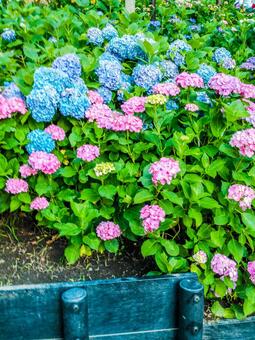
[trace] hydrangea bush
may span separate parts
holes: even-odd
[[[158,268],[153,274],[195,271],[205,288],[206,297],[213,300],[212,311],[216,316],[241,318],[255,312],[255,257],[254,253],[255,223],[255,166],[254,162],[255,142],[254,104],[255,90],[253,73],[254,57],[254,41],[249,13],[230,7],[226,8],[236,15],[224,18],[224,11],[214,14],[214,5],[178,4],[159,6],[159,23],[153,23],[144,15],[115,12],[111,18],[94,10],[84,13],[72,5],[53,11],[47,6],[28,5],[22,9],[20,22],[10,24],[9,18],[17,8],[12,4],[4,8],[0,28],[3,34],[1,42],[3,61],[0,60],[3,81],[0,97],[0,138],[1,144],[0,167],[0,212],[20,210],[34,215],[39,225],[56,230],[60,235],[69,239],[65,254],[69,263],[75,263],[81,256],[90,255],[92,251],[117,253],[125,238],[140,246],[143,257],[152,256]],[[225,299],[225,308],[219,303]]]

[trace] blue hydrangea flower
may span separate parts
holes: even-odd
[[[206,85],[209,81],[216,73],[215,69],[211,66],[205,64],[201,64],[199,68],[196,72],[203,80]]]
[[[209,97],[205,91],[200,91],[202,92],[197,92],[197,96],[196,100],[199,102],[201,102],[207,104],[212,105],[211,99]]]
[[[79,59],[77,55],[73,54],[66,54],[66,55],[56,58],[52,65],[53,69],[57,69],[62,71],[68,75],[70,79],[74,80],[79,77],[81,76],[81,64]]]
[[[63,116],[70,116],[77,119],[81,119],[84,118],[85,111],[87,110],[90,105],[89,99],[88,98],[85,94],[80,92],[78,88],[69,88],[62,92],[60,100],[60,111]]]
[[[57,39],[53,36],[52,36],[47,40],[50,42],[54,44],[57,43]]]
[[[15,41],[16,39],[16,34],[14,30],[13,29],[5,28],[2,33],[1,36],[3,40],[9,43]]]
[[[17,86],[14,82],[4,82],[4,89],[2,93],[1,94],[6,98],[10,98],[14,97],[23,99],[24,101],[25,97]]]
[[[191,40],[192,39],[192,35],[189,34],[186,34],[184,36],[186,40]],[[180,59],[180,57],[177,57],[177,59],[176,60]],[[185,63],[185,59],[183,63]],[[183,56],[182,56],[183,57]],[[184,58],[183,59],[184,59]]]
[[[169,110],[175,110],[179,109],[179,105],[175,102],[177,101],[172,100],[168,100],[166,104],[166,109]]]
[[[132,76],[135,84],[147,90],[149,90],[156,84],[160,82],[162,78],[162,74],[160,70],[157,66],[153,65],[142,65],[138,64],[133,70]]]
[[[196,22],[197,22],[195,18],[190,18],[189,21],[194,24],[196,24]]]
[[[33,89],[29,95],[27,97],[27,103],[28,107],[30,110],[33,118],[38,122],[50,122],[53,118],[55,114],[59,100],[59,96],[57,92],[53,87],[48,85],[40,89]]]
[[[160,28],[161,26],[161,25],[160,21],[156,20],[151,20],[149,24],[148,25],[148,30],[150,31],[154,31]]]
[[[29,140],[29,144],[26,145],[26,149],[29,154],[30,154],[37,151],[43,151],[49,153],[53,151],[55,147],[55,142],[50,134],[42,130],[38,129],[35,130],[30,132],[27,136],[28,140]]]
[[[70,79],[67,74],[62,71],[58,69],[51,68],[45,67],[40,67],[35,71],[34,76],[34,84],[33,88],[36,89],[40,89],[48,85],[52,86],[58,93],[59,94],[67,87],[71,87],[72,83]]]
[[[114,38],[118,37],[118,33],[116,29],[110,24],[107,24],[103,30],[102,31],[103,38],[108,41],[109,41]]]
[[[169,20],[170,23],[180,23],[181,21],[181,19],[177,17],[178,16],[174,14],[174,15],[171,16]]]
[[[138,37],[129,35],[124,35],[123,37],[119,38],[118,37],[111,39],[107,47],[107,51],[114,55],[120,60],[134,60],[145,59],[146,57],[145,53],[144,52],[140,46],[138,41]]]
[[[77,88],[80,93],[85,94],[88,92],[88,89],[83,79],[82,78],[78,78],[74,81],[72,81],[71,89],[72,88]]]
[[[96,73],[98,77],[99,82],[101,85],[106,87],[111,90],[116,90],[120,88],[121,84],[121,71],[122,67],[120,63],[118,62],[113,62],[105,60],[101,61],[100,60],[99,66],[96,71]]]
[[[115,62],[119,64],[120,65],[121,65],[119,59],[115,56],[112,54],[108,52],[104,52],[99,58],[99,64],[102,61],[106,61]]]
[[[229,69],[230,70],[235,68],[236,64],[235,60],[231,58],[225,58],[221,63],[220,65],[226,69]]]
[[[174,79],[179,73],[178,67],[171,61],[167,60],[165,60],[161,62],[160,61],[159,66],[162,72],[164,80],[165,79]]]
[[[107,87],[102,86],[97,89],[99,90],[97,90],[100,95],[103,99],[106,104],[110,103],[112,99],[112,91],[107,88]]]
[[[192,50],[192,47],[184,41],[178,39],[171,43],[167,52],[167,56],[178,66],[184,65],[185,63],[185,59],[184,54],[189,51]]]
[[[227,58],[231,58],[232,57],[231,54],[226,48],[222,47],[223,48],[217,48],[214,53],[213,56],[213,60],[217,62],[216,63],[220,64],[221,63]]]
[[[104,38],[102,32],[99,28],[95,27],[92,27],[88,29],[87,33],[87,37],[90,43],[95,44],[93,45],[101,46],[103,44],[104,40]]]
[[[195,25],[190,25],[190,27],[189,27],[191,31],[196,32],[200,32],[202,29],[202,25],[200,24],[193,24]]]

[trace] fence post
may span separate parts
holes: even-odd
[[[203,330],[203,324],[204,302],[204,292],[203,287],[197,280],[193,279],[183,279],[179,284],[179,294],[178,299],[179,303],[178,320],[178,340],[202,340]]]
[[[135,12],[135,0],[125,0],[125,8],[128,13],[131,13]]]
[[[88,329],[88,318],[87,295],[86,290],[81,288],[73,288],[64,292],[61,297],[62,303],[63,316],[63,320],[64,340],[89,340]]]

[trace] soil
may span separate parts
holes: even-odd
[[[33,221],[19,216],[14,220],[4,216],[0,221],[0,285],[9,285],[56,282],[61,281],[73,281],[86,280],[145,275],[151,270],[156,270],[152,260],[143,258],[140,254],[140,246],[133,243],[125,243],[122,247],[120,254],[116,255],[108,253],[102,254],[95,253],[88,257],[82,257],[76,265],[68,265],[63,257],[64,249],[67,244],[65,239],[58,239],[56,234],[51,231],[37,227]]]

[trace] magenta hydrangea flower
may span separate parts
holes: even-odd
[[[255,98],[255,86],[252,84],[247,84],[241,83],[241,86],[238,93],[245,98]]]
[[[118,224],[114,224],[113,222],[106,221],[108,222],[102,222],[98,225],[96,229],[96,233],[99,238],[104,241],[111,240],[117,238],[121,235],[121,230]]]
[[[207,255],[204,251],[200,250],[198,252],[193,255],[193,259],[198,263],[200,264],[204,264],[206,263],[208,258],[207,259]]]
[[[138,117],[131,115],[119,115],[113,122],[112,130],[117,131],[124,131],[137,132],[137,133],[141,131],[143,126],[143,121]]]
[[[220,275],[221,279],[224,279],[224,277],[229,277],[235,283],[238,279],[238,271],[236,266],[236,262],[230,259],[226,256],[221,254],[215,254],[211,262],[211,268],[213,272],[219,275]]]
[[[53,140],[62,141],[65,139],[65,131],[60,127],[54,124],[52,124],[48,126],[44,131],[50,134]]]
[[[38,151],[30,154],[28,162],[32,167],[34,169],[38,171],[41,171],[46,174],[52,174],[54,173],[60,168],[61,164],[57,157],[53,154],[47,153],[42,151]]]
[[[158,83],[160,84],[156,84],[153,88],[153,93],[158,94],[166,95],[171,96],[175,96],[179,94],[180,92],[180,88],[174,83]]]
[[[14,97],[8,98],[6,98],[0,94],[0,119],[4,119],[9,118],[11,117],[12,113],[18,112],[22,114],[25,114],[27,111],[25,104],[26,103],[22,100],[24,99]]]
[[[229,94],[233,93],[240,93],[240,90],[242,85],[239,79],[233,76],[227,75],[223,73],[216,73],[210,80],[208,84],[209,88],[215,90],[217,94],[225,96],[231,95]]]
[[[172,179],[176,177],[177,173],[180,172],[179,162],[171,158],[162,157],[159,161],[155,162],[151,165],[149,169],[149,173],[152,174],[152,182],[156,185],[160,183],[163,185],[171,183]]]
[[[7,192],[16,195],[14,194],[24,193],[28,192],[29,186],[28,188],[28,184],[25,180],[21,179],[8,179],[6,183],[5,191]]]
[[[190,74],[186,72],[182,72],[175,78],[176,84],[182,87],[183,88],[191,87],[202,88],[204,87],[204,83],[202,78],[197,74],[196,73],[192,73]]]
[[[247,270],[250,275],[250,279],[254,285],[255,283],[255,261],[251,261],[253,262],[248,262],[248,265]]]
[[[30,205],[30,209],[35,210],[41,210],[46,209],[49,205],[49,204],[48,200],[44,197],[38,197],[36,198],[32,201]]]
[[[251,157],[254,155],[255,149],[255,131],[254,127],[249,129],[244,130],[240,131],[237,131],[232,137],[230,141],[230,145],[239,149],[240,154],[244,156]]]
[[[90,89],[87,93],[89,100],[91,104],[103,104],[104,102],[104,100],[97,91],[91,90]]]
[[[196,104],[190,103],[189,103],[185,105],[185,110],[192,112],[195,112],[199,110],[199,108]]]
[[[165,219],[165,213],[163,209],[160,206],[156,205],[146,205],[141,209],[140,213],[140,217],[143,221],[142,224],[144,228],[145,232],[153,232],[153,231],[158,229],[160,225],[160,223],[164,221]]]
[[[248,117],[244,117],[246,118],[244,119],[253,125],[254,128],[255,126],[255,103],[251,102],[250,100],[244,99],[244,102],[248,103],[250,105],[246,107],[247,111],[248,111],[249,115]]]
[[[251,208],[251,205],[254,198],[255,200],[255,192],[251,187],[244,185],[235,184],[235,185],[230,186],[228,190],[228,198],[231,199],[232,199],[239,203],[240,208],[244,211],[247,209]]]
[[[80,146],[77,150],[77,157],[85,161],[90,162],[94,160],[95,158],[99,157],[100,152],[98,147],[93,145],[88,144],[84,144],[86,145]]]
[[[33,168],[26,164],[25,164],[21,166],[20,165],[19,173],[20,171],[21,177],[25,178],[30,176],[35,175],[37,174],[37,170],[33,169]]]
[[[112,111],[107,104],[95,104],[91,106],[90,106],[86,112],[85,113],[86,118],[91,122],[95,121],[100,128],[104,128],[111,129],[113,120],[113,116]]]
[[[141,113],[145,111],[145,103],[146,99],[145,97],[141,97],[135,96],[129,99],[121,105],[121,108],[124,113],[128,115],[132,115],[135,113]]]

